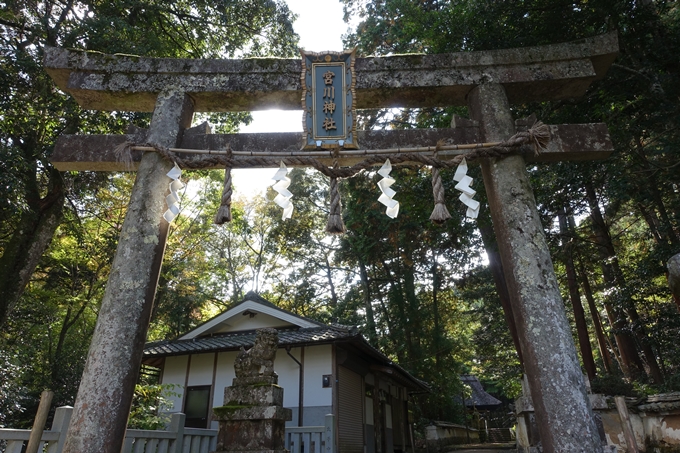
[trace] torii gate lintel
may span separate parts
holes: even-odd
[[[136,128],[125,135],[62,135],[58,139],[50,161],[59,171],[136,171],[144,152],[133,150],[131,156],[132,160],[129,164],[120,161],[113,150],[125,143],[150,143],[149,130]],[[550,125],[550,142],[539,155],[527,154],[524,159],[529,163],[538,162],[597,160],[608,158],[613,149],[606,125],[602,123],[570,124]],[[228,146],[232,149],[247,152],[269,152],[274,158],[279,153],[283,158],[289,153],[298,152],[303,139],[302,133],[264,133],[214,134],[203,124],[186,130],[177,146],[182,149],[220,151]],[[390,148],[433,145],[442,140],[460,144],[477,143],[483,141],[480,127],[475,121],[459,119],[454,127],[445,129],[430,129],[358,131],[358,140],[362,149],[377,150]],[[340,157],[340,165],[347,166],[357,163],[362,157]],[[526,130],[529,125],[525,119],[515,120],[515,132]],[[324,164],[332,165],[333,158],[319,158]],[[187,159],[191,159],[190,155],[182,155]]]

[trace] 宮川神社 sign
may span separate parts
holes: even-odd
[[[302,74],[301,78],[303,91],[302,99],[304,140],[303,149],[332,148],[357,148],[354,106],[354,88],[355,84],[354,69],[355,50],[340,52],[321,52],[317,53],[302,51]]]

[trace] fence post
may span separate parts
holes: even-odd
[[[169,453],[183,453],[184,435],[185,414],[181,413],[176,413],[172,415],[168,431],[175,433],[175,441]]]
[[[624,434],[624,436],[628,449],[629,453],[637,453],[640,451],[638,447],[632,426],[627,406],[626,405],[625,398],[621,396],[616,396],[614,399],[621,422]]]
[[[211,452],[216,450],[217,446],[217,435],[210,437],[209,450]]]
[[[60,433],[57,442],[50,442],[46,453],[62,453],[68,428],[70,423],[73,407],[69,406],[63,406],[56,408],[53,422],[51,427],[51,431]]]
[[[333,414],[328,414],[325,416],[324,431],[324,440],[325,448],[324,453],[335,453],[336,449],[335,448],[335,418]]]
[[[131,437],[127,435],[127,431],[126,429],[126,434],[124,440],[121,450],[121,453],[130,453],[132,452],[133,444],[134,439]]]

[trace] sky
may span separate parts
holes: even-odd
[[[292,12],[299,16],[294,23],[294,29],[300,37],[299,45],[303,49],[316,52],[325,51],[343,51],[341,36],[347,31],[347,25],[343,21],[343,8],[339,0],[287,0],[288,5]],[[241,127],[240,132],[246,133],[267,132],[302,132],[302,110],[267,110],[253,112],[253,121],[250,125]],[[274,182],[271,178],[277,169],[236,169],[231,172],[236,195],[255,196]]]
[[[286,0],[288,5],[292,12],[299,16],[294,23],[294,29],[300,37],[299,46],[308,51],[318,52],[323,51],[343,51],[341,35],[346,32],[347,26],[342,20],[343,14],[342,4],[337,0]],[[250,125],[241,128],[241,132],[289,132],[302,131],[302,110],[294,111],[269,110],[265,111],[253,112],[254,121]]]

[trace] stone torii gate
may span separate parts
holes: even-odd
[[[86,109],[137,111],[153,111],[150,129],[125,136],[61,136],[51,160],[59,170],[126,171],[114,154],[114,148],[125,141],[154,143],[159,146],[219,150],[229,144],[233,150],[283,152],[300,150],[302,134],[210,134],[205,127],[188,129],[194,112],[221,111],[249,111],[267,108],[300,109],[301,61],[284,59],[207,60],[160,59],[47,49],[44,66],[60,88],[69,93]],[[526,162],[605,158],[613,149],[604,124],[550,126],[552,142],[539,157],[516,155],[482,161],[483,176],[506,279],[544,451],[566,453],[603,451],[594,419],[526,169]],[[517,132],[509,104],[581,97],[592,82],[602,77],[619,52],[616,36],[611,34],[570,43],[519,49],[433,55],[413,55],[356,59],[356,108],[413,107],[468,105],[472,120],[450,130],[368,131],[357,134],[361,149],[383,149],[436,143],[439,139],[451,139],[456,143],[503,141]],[[89,353],[66,442],[66,451],[73,453],[120,452],[169,227],[162,217],[170,164],[155,152],[137,153],[132,156],[137,175]]]

